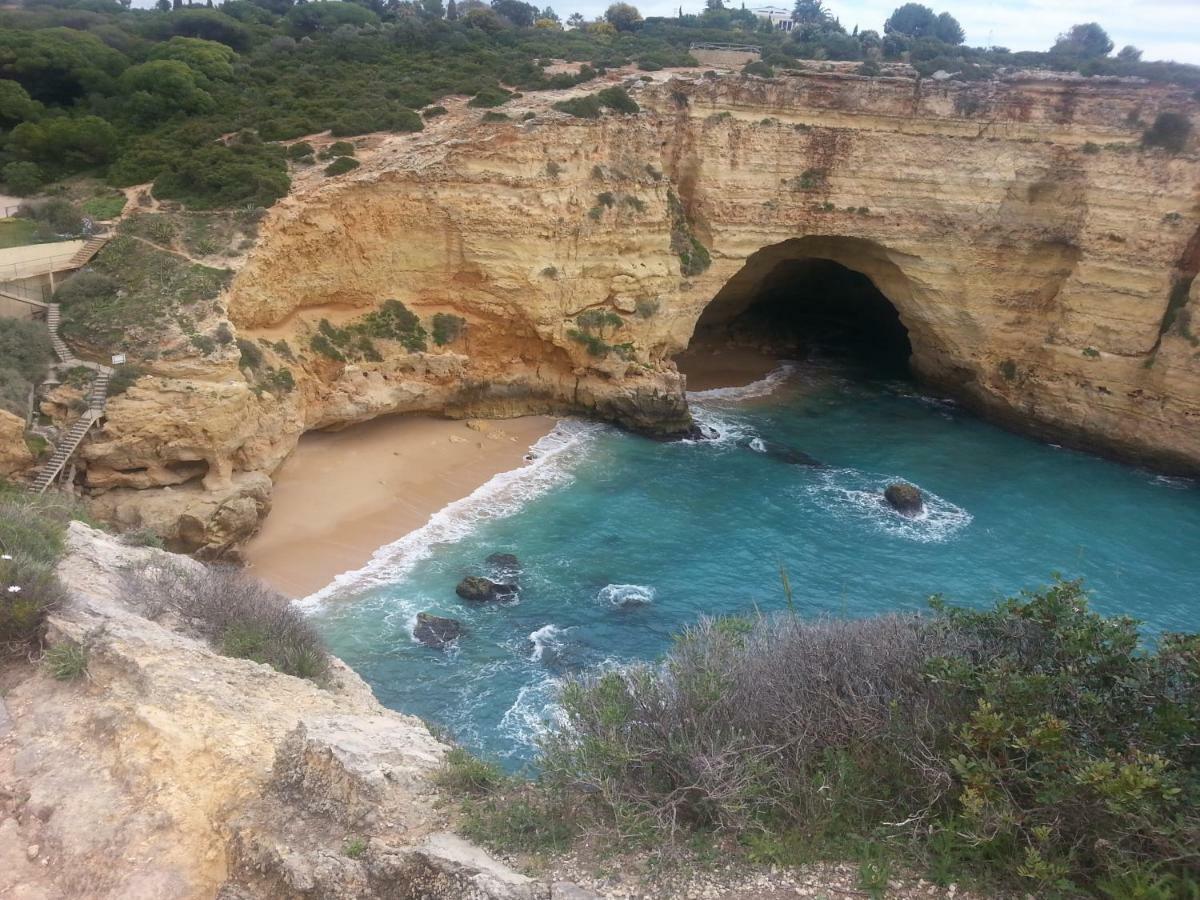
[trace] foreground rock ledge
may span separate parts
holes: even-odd
[[[387,711],[355,673],[335,659],[327,688],[279,673],[265,665],[219,656],[204,643],[145,617],[126,603],[122,569],[150,565],[196,566],[195,561],[156,550],[130,547],[80,523],[71,523],[68,537],[70,552],[59,571],[74,600],[51,620],[49,642],[86,640],[90,645],[88,680],[63,684],[23,664],[7,670],[0,725],[0,896],[54,900],[70,898],[273,900],[277,898],[547,898],[552,889],[505,866],[446,830],[431,777],[446,749],[418,719]],[[350,836],[366,840],[365,851],[353,859],[343,849]]]

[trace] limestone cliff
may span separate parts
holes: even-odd
[[[131,547],[77,522],[70,525],[67,557],[58,570],[72,601],[51,617],[49,642],[71,641],[89,646],[87,677],[58,683],[41,667],[9,662],[2,671],[6,693],[0,703],[0,896],[56,900],[60,898],[272,900],[403,897],[549,900],[552,888],[513,871],[450,833],[431,778],[446,748],[418,720],[383,709],[362,680],[337,660],[324,686],[280,673],[263,664],[220,656],[211,647],[129,600],[128,571],[160,566],[197,567],[199,563],[156,550]]]
[[[1200,472],[1200,354],[1193,328],[1200,249],[1200,157],[1139,147],[1141,129],[1162,111],[1182,112],[1200,125],[1200,106],[1188,90],[1127,81],[1023,76],[977,84],[808,72],[784,77],[679,77],[629,85],[643,112],[582,121],[549,109],[563,94],[526,96],[507,105],[512,122],[487,124],[460,104],[423,134],[371,138],[354,173],[331,180],[300,173],[292,194],[274,208],[223,301],[240,338],[260,342],[266,361],[252,373],[227,354],[210,365],[159,367],[109,406],[107,425],[86,448],[86,482],[103,514],[130,526],[153,523],[180,548],[221,552],[234,547],[269,506],[268,476],[307,429],[339,426],[388,413],[433,412],[452,415],[582,412],[654,434],[677,432],[689,424],[683,381],[670,360],[687,345],[699,318],[716,296],[731,310],[745,304],[776,262],[802,257],[829,258],[868,276],[895,305],[912,341],[914,370],[927,382],[1012,427],[1170,470]],[[312,349],[322,333],[357,321],[396,298],[428,325],[438,312],[465,320],[461,335],[418,352],[386,339],[342,361]],[[581,325],[581,313],[614,312],[594,333]],[[282,391],[272,379],[285,367],[296,386]]]

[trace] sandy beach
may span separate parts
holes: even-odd
[[[364,566],[375,550],[424,525],[435,511],[469,494],[495,475],[521,466],[528,448],[552,429],[557,419],[541,416],[469,423],[430,417],[386,417],[339,431],[304,434],[297,448],[274,476],[273,507],[259,534],[246,545],[245,556],[253,574],[293,599],[303,597],[327,585],[337,574]]]
[[[474,491],[495,475],[522,466],[528,448],[554,428],[555,418],[539,416],[493,421],[456,421],[424,417],[398,416],[382,418],[337,432],[316,432],[304,435],[295,450],[274,477],[273,507],[259,534],[246,545],[244,554],[253,574],[290,597],[302,598],[327,585],[337,574],[363,567],[375,550],[424,525],[436,511]],[[677,361],[690,390],[743,386],[761,378],[777,366],[775,358],[743,348],[703,348],[683,354]]]

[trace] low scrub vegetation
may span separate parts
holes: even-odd
[[[212,311],[209,302],[215,299],[230,277],[231,271],[193,263],[176,254],[138,240],[134,233],[123,233],[108,242],[89,267],[62,283],[54,295],[62,307],[61,333],[66,340],[104,355],[121,349],[140,359],[154,359],[162,352],[163,337],[175,327],[189,336],[195,332],[194,323]]]
[[[23,650],[40,641],[43,634],[46,616],[66,600],[66,591],[55,573],[55,567],[65,551],[66,526],[72,519],[83,518],[81,510],[72,499],[56,497],[34,497],[0,482],[0,649]]]
[[[298,677],[319,680],[328,672],[329,657],[315,629],[284,597],[237,569],[229,566],[210,565],[198,570],[167,565],[156,565],[127,573],[128,598],[153,619],[168,613],[207,640],[222,654],[267,664],[281,672]]]
[[[624,88],[614,86],[600,91],[596,93],[573,98],[555,103],[553,108],[579,118],[598,118],[605,109],[622,114],[633,114],[640,111],[640,107],[628,94]]]
[[[15,319],[0,318],[0,408],[24,418],[27,414],[30,389],[40,382],[53,358],[48,331],[42,323]]]
[[[1043,591],[975,611],[935,603],[932,615],[805,621],[793,615],[705,620],[680,635],[664,663],[571,678],[561,692],[566,724],[543,741],[537,783],[514,782],[454,756],[448,760],[445,784],[468,795],[467,826],[495,845],[528,846],[530,834],[565,840],[585,827],[652,842],[722,836],[762,863],[789,864],[822,855],[838,857],[866,841],[879,855],[872,870],[885,871],[890,858],[925,871],[938,883],[975,878],[1037,896],[1191,897],[1200,885],[1200,635],[1162,635],[1148,647],[1135,621],[1093,613],[1078,582],[1058,582]],[[527,821],[513,822],[518,805]]]
[[[320,321],[317,332],[309,342],[313,350],[336,361],[355,359],[371,362],[381,361],[382,357],[371,339],[383,339],[397,342],[410,352],[426,351],[428,334],[417,315],[409,310],[400,300],[388,299],[377,309],[358,320],[341,327],[335,326],[326,319]]]

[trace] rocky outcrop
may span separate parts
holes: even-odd
[[[895,510],[905,516],[915,516],[921,513],[924,508],[923,498],[920,490],[911,484],[901,482],[897,482],[887,486],[883,495],[886,502]]]
[[[518,588],[513,584],[496,582],[482,576],[465,576],[456,587],[456,594],[464,601],[481,603],[512,600],[516,596]]]
[[[20,417],[0,408],[0,477],[5,477],[24,472],[32,466],[34,458],[25,441],[25,422]]]
[[[736,316],[777,264],[800,258],[830,259],[868,276],[895,306],[912,342],[912,367],[927,382],[1012,428],[1170,470],[1200,472],[1200,361],[1195,344],[1193,280],[1200,265],[1200,162],[1193,144],[1178,156],[1139,146],[1141,131],[1160,111],[1180,111],[1200,124],[1197,101],[1187,89],[1117,80],[1018,75],[990,83],[962,83],[809,72],[772,79],[701,76],[630,85],[643,113],[583,121],[549,110],[559,95],[530,95],[511,102],[513,122],[490,126],[460,104],[423,134],[373,138],[356,172],[334,180],[304,177],[263,223],[261,238],[222,301],[241,338],[261,343],[266,368],[252,373],[223,358],[206,367],[146,363],[155,374],[110,403],[107,425],[83,450],[88,491],[135,488],[158,495],[176,483],[226,491],[237,473],[271,474],[306,429],[341,426],[387,413],[429,412],[455,416],[566,412],[595,416],[649,433],[676,433],[690,426],[683,381],[670,360],[688,344],[701,314]],[[323,318],[334,328],[354,323],[389,299],[399,299],[428,325],[440,313],[465,323],[454,339],[418,352],[382,337],[372,357],[338,359],[312,349]],[[288,368],[296,386],[286,390],[265,379],[265,371]]]
[[[419,720],[383,709],[360,678],[335,659],[327,682],[318,685],[253,662],[220,656],[207,644],[129,604],[125,573],[132,568],[200,565],[157,550],[131,547],[75,522],[68,535],[70,554],[59,568],[73,601],[50,619],[49,642],[75,641],[88,647],[88,676],[76,682],[55,682],[43,667],[7,668],[0,723],[0,895],[58,900],[68,898],[278,900],[297,898],[536,898],[549,896],[550,888],[509,869],[445,830],[449,824],[430,779],[446,749]]]
[[[460,621],[451,618],[441,617],[424,612],[418,612],[413,632],[413,637],[423,644],[440,650],[460,637],[464,630]]]

